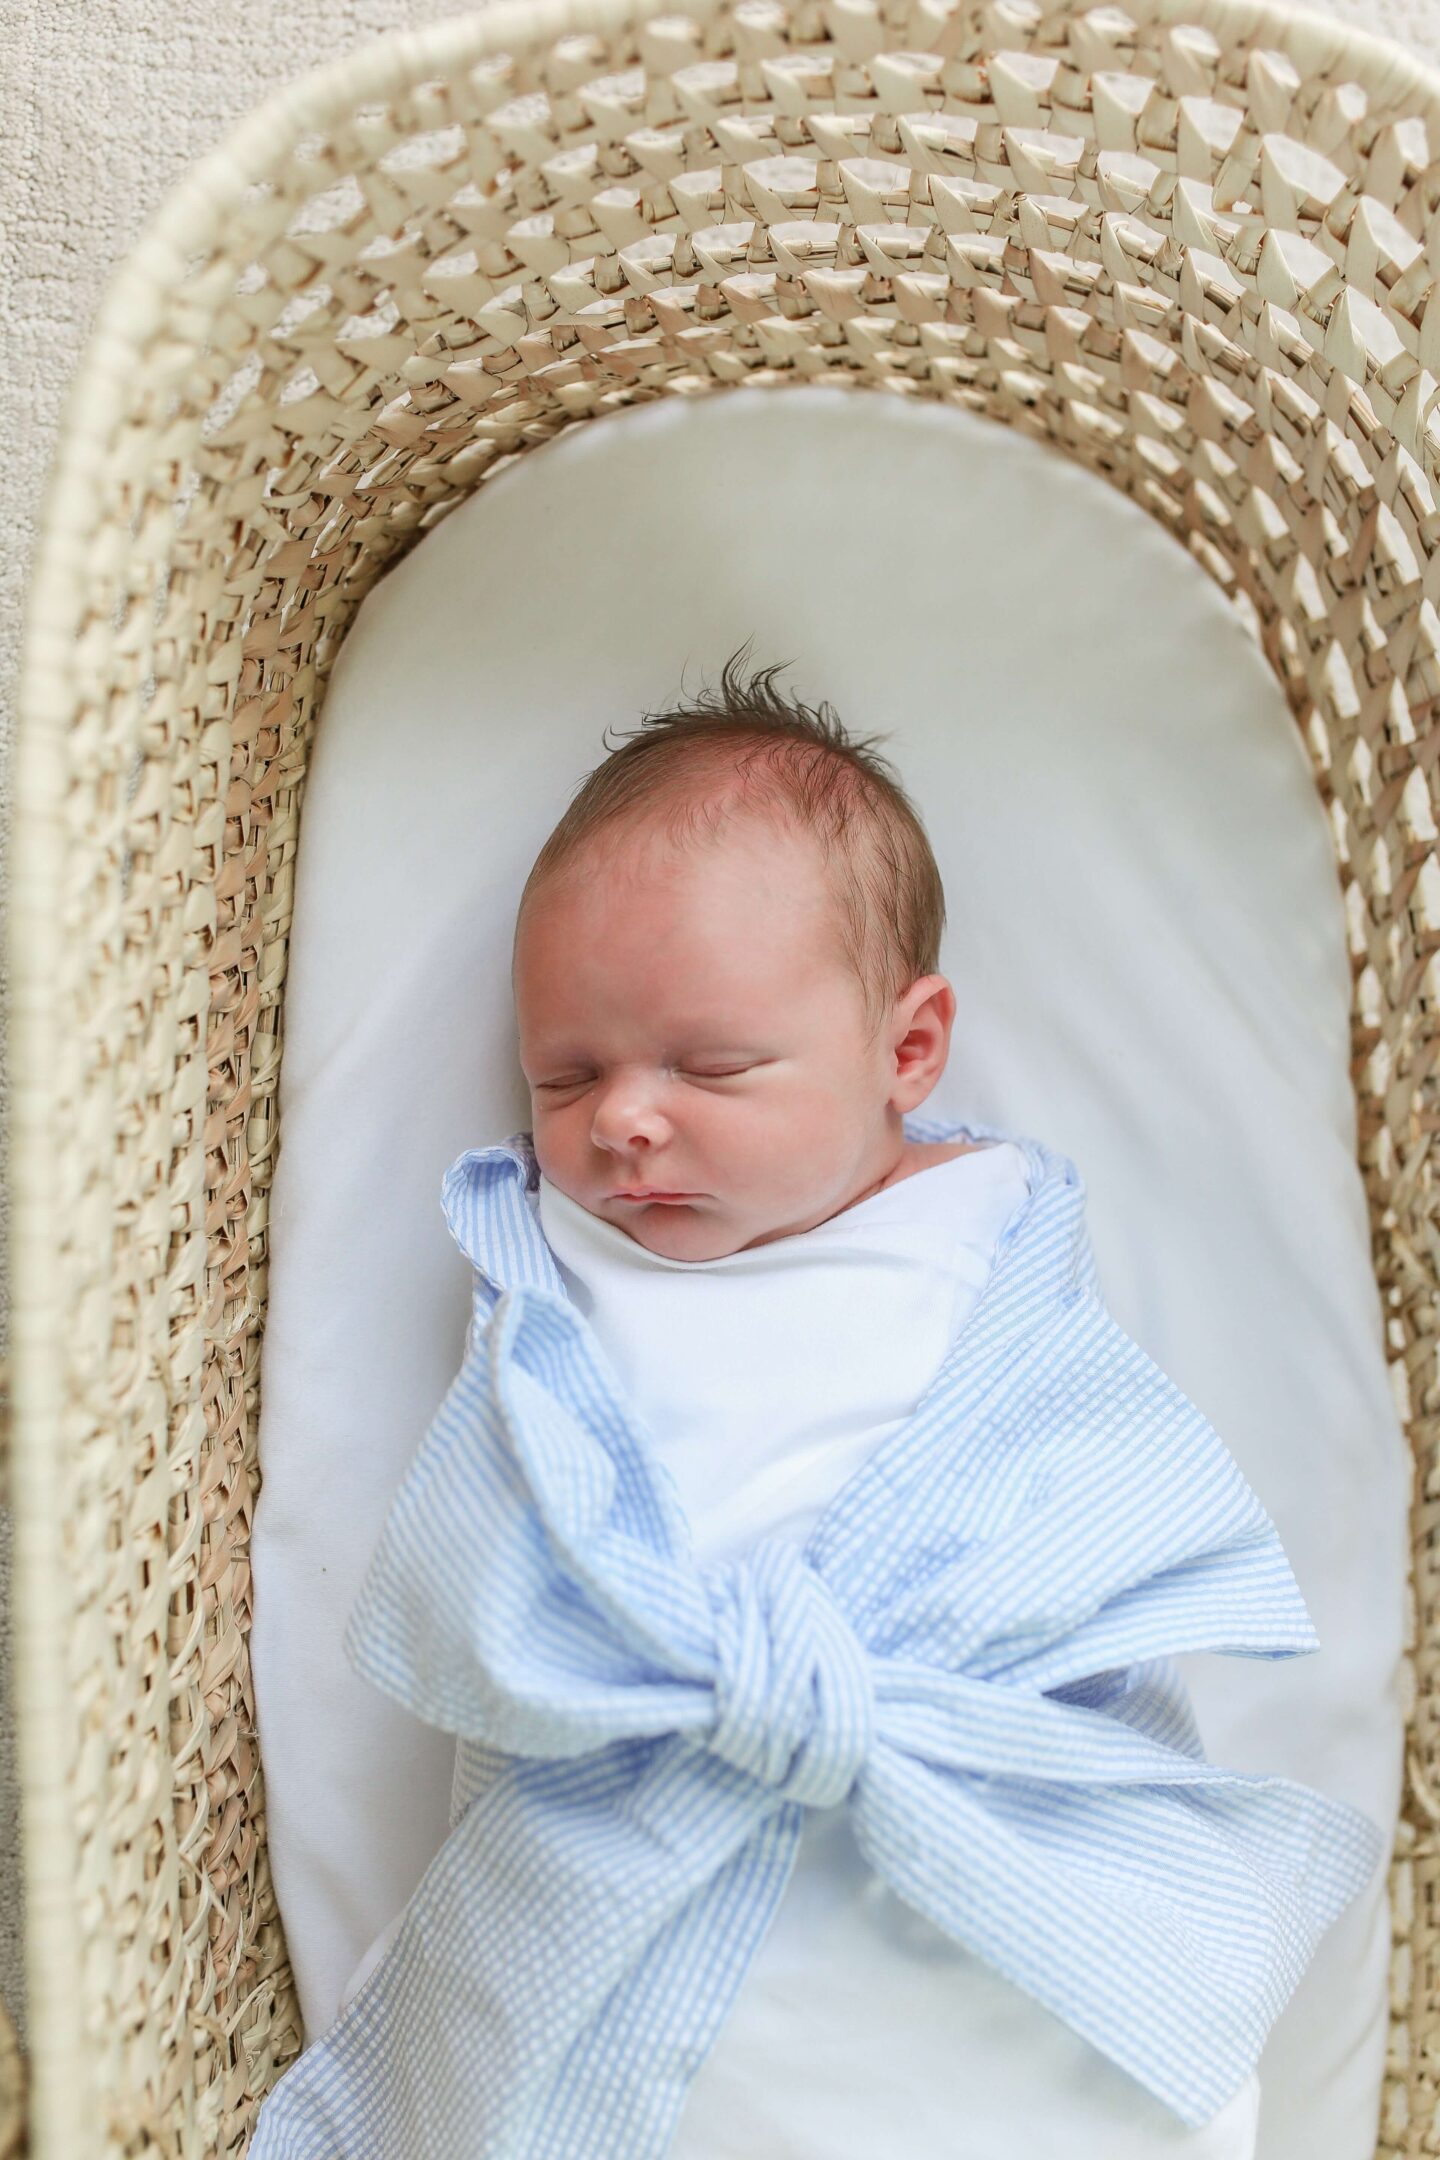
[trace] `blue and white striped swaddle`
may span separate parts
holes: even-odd
[[[463,1364],[396,1495],[345,1637],[356,1670],[424,1721],[462,1736],[453,1827],[406,1909],[393,1944],[331,2027],[284,2075],[258,2113],[250,2160],[658,2160],[784,1891],[807,1808],[847,1803],[859,1852],[899,1896],[1059,2017],[1194,2128],[1211,2120],[1248,2076],[1321,1937],[1383,1858],[1386,1840],[1363,1812],[1293,1781],[1208,1764],[1174,1655],[1199,1650],[1277,1659],[1319,1647],[1275,1527],[1207,1420],[1106,1313],[1083,1218],[1084,1181],[1063,1154],[997,1128],[908,1118],[909,1140],[1015,1139],[1030,1191],[1002,1232],[990,1275],[915,1413],[838,1490],[802,1546],[762,1536],[740,1557],[697,1566],[678,1495],[564,1283],[533,1209],[538,1170],[529,1133],[462,1155],[445,1176],[445,1213],[475,1272],[474,1312]],[[466,1743],[482,1744],[492,1772],[463,1798]]]

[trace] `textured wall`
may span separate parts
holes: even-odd
[[[392,30],[472,11],[440,0],[254,0],[242,11],[208,0],[0,0],[0,404],[0,442],[7,443],[12,483],[6,546],[0,552],[0,895],[4,892],[9,819],[9,781],[22,617],[38,503],[50,464],[58,410],[109,277],[184,171],[278,85]],[[17,1793],[9,1702],[9,1521],[0,1508],[0,1992],[24,2035]],[[1440,0],[1324,0],[1324,11],[1369,31],[1388,34],[1440,69]],[[0,1120],[9,1101],[4,1046],[0,1040]],[[5,1198],[0,1192],[0,1262],[8,1246]]]

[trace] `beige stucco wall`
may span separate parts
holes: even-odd
[[[22,619],[37,505],[51,458],[57,412],[112,269],[128,251],[180,174],[279,84],[390,31],[473,11],[441,0],[253,0],[244,10],[208,0],[0,0],[0,434],[11,478],[5,547],[0,548],[0,897],[4,892],[9,820],[9,779]],[[18,1801],[9,1700],[9,1520],[0,1507],[0,1992],[24,2035]],[[1323,0],[1324,11],[1370,31],[1390,34],[1440,69],[1440,0]],[[9,1098],[3,1043],[0,1038],[0,1120]],[[8,1253],[5,1196],[0,1192],[0,1266]],[[0,1351],[3,1355],[4,1295],[0,1284]]]

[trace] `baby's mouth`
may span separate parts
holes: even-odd
[[[612,1199],[639,1204],[686,1204],[701,1196],[693,1193],[669,1191],[649,1188],[619,1190],[611,1194]]]

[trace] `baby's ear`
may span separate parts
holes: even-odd
[[[915,1108],[932,1090],[946,1067],[956,1006],[953,989],[944,976],[933,974],[919,978],[897,1003],[895,1025],[896,1090],[893,1101],[902,1112]]]

